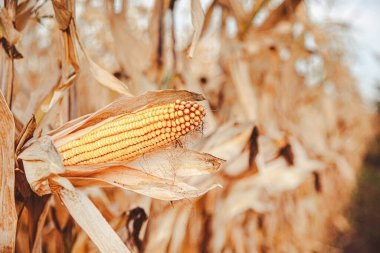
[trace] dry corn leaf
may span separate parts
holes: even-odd
[[[84,230],[101,252],[130,252],[123,242],[107,222],[99,211],[89,199],[84,194],[72,187],[60,190],[58,193],[62,201],[65,205],[70,213],[79,225]],[[68,181],[67,184],[71,184]]]
[[[75,35],[78,43],[84,55],[87,65],[93,76],[100,84],[108,88],[126,96],[130,97],[134,96],[130,93],[128,86],[122,82],[110,73],[101,67],[93,61],[86,51],[80,39],[74,22],[75,31]]]
[[[154,198],[164,200],[178,200],[188,198],[194,198],[202,195],[220,185],[216,184],[212,184],[205,187],[195,187],[175,178],[168,179],[157,177],[147,173],[142,172],[138,170],[124,166],[111,166],[106,169],[91,174],[85,177],[67,177],[72,181],[74,185],[79,187],[94,186],[111,186],[111,185],[130,190]]]
[[[220,168],[220,165],[224,162],[223,160],[208,154],[177,147],[178,148],[168,148],[142,157],[128,164],[130,166],[134,168],[150,174],[164,178],[183,178],[213,173]]]
[[[36,118],[38,125],[42,120],[50,111],[57,103],[59,103],[66,94],[68,90],[75,82],[77,78],[77,73],[75,73],[64,82],[59,82],[55,87],[54,85],[53,92],[52,90],[53,95],[48,95],[43,101],[39,109],[36,114]]]
[[[193,35],[191,44],[187,54],[188,57],[191,58],[193,57],[199,40],[201,35],[202,30],[205,17],[204,12],[201,5],[200,0],[191,0],[191,10],[192,24],[194,29],[194,33]]]
[[[15,165],[14,156],[14,141],[15,129],[13,117],[1,92],[0,93],[0,114],[1,118],[0,131],[0,183],[0,201],[1,205],[0,210],[0,252],[14,252],[15,248],[15,243],[17,223],[17,218],[14,195],[15,183],[14,163]]]
[[[127,166],[147,174],[166,179],[172,179],[176,178],[181,179],[214,173],[219,169],[224,160],[218,158],[208,154],[177,147],[170,147],[159,150],[152,153],[148,153],[130,162],[114,162],[95,164],[90,166],[84,165],[80,166],[65,166],[65,176],[76,176],[83,177],[95,173],[100,172],[112,166]]]
[[[52,0],[52,2],[55,14],[56,19],[60,30],[64,31],[65,30],[69,28],[70,22],[72,18],[72,14],[70,10],[67,9],[65,5],[58,0]]]
[[[89,65],[89,68],[94,77],[98,82],[104,86],[109,88],[121,94],[128,96],[133,96],[130,92],[127,85],[122,82],[115,77],[97,64],[85,53],[85,57]]]
[[[36,121],[34,115],[31,118],[24,127],[20,133],[16,141],[16,145],[15,154],[18,155],[21,149],[27,141],[33,137],[34,132],[36,128]]]

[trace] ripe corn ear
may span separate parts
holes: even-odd
[[[204,108],[195,102],[178,100],[174,102],[145,109],[119,117],[85,134],[79,138],[71,141],[59,147],[58,150],[61,154],[63,158],[64,166],[85,165],[103,163],[113,161],[125,161],[132,160],[146,153],[176,140],[194,129],[202,123],[205,112]]]

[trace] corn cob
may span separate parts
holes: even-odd
[[[194,129],[202,123],[205,112],[204,108],[196,103],[191,101],[182,101],[178,100],[174,102],[145,109],[119,117],[87,133],[82,136],[63,145],[57,148],[63,158],[64,166],[83,165],[102,163],[113,161],[126,161],[135,159],[145,153],[174,141]]]

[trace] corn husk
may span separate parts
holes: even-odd
[[[220,166],[223,160],[210,155],[179,148],[161,150],[158,154],[149,154],[142,159],[134,161],[130,164],[126,162],[114,162],[84,166],[73,166],[67,167],[63,165],[62,157],[56,148],[71,140],[76,139],[92,130],[113,119],[128,113],[133,113],[146,107],[151,107],[180,99],[196,101],[202,99],[201,95],[184,91],[162,91],[158,92],[151,92],[138,97],[128,98],[121,98],[108,106],[90,115],[68,123],[46,135],[29,141],[18,156],[22,161],[26,177],[33,191],[40,196],[53,193],[59,196],[69,212],[102,252],[119,252],[127,250],[125,246],[89,199],[74,187],[114,186],[126,189],[151,197],[164,200],[174,200],[197,197],[218,186],[217,184],[193,186],[185,182],[188,179],[198,175],[214,173]]]

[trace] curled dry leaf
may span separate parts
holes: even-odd
[[[14,195],[15,182],[14,165],[14,135],[15,129],[13,117],[1,92],[0,93],[0,113],[1,117],[0,132],[0,201],[1,204],[0,209],[0,252],[14,252],[17,223],[17,219]]]
[[[86,53],[85,55],[86,59],[88,62],[89,68],[94,77],[98,82],[104,86],[121,94],[128,96],[133,96],[129,91],[128,86],[119,80],[107,71],[94,62]]]
[[[84,56],[90,71],[95,79],[102,85],[121,94],[131,97],[133,96],[130,92],[128,86],[122,82],[110,73],[101,67],[92,60],[86,51],[80,39],[76,28],[75,23],[74,24],[74,31],[76,38]]]
[[[87,196],[73,188],[69,189],[61,189],[58,194],[70,213],[76,221],[88,235],[101,252],[130,252],[119,237],[107,222],[96,207],[94,205],[88,198]],[[69,184],[71,182],[66,182]]]
[[[111,185],[130,190],[154,198],[164,200],[178,200],[188,198],[194,198],[200,196],[213,189],[220,186],[217,184],[212,184],[205,187],[196,187],[186,183],[178,179],[168,179],[157,177],[135,169],[123,166],[110,166],[108,168],[92,174],[84,178],[78,176],[74,177],[67,177],[72,181],[74,185],[79,187],[94,186],[109,186]]]

